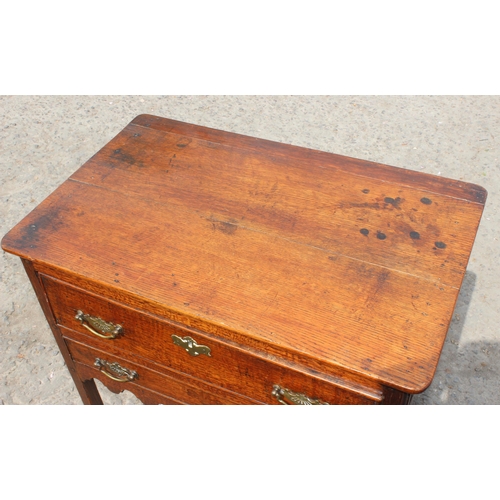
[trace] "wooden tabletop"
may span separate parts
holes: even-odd
[[[304,359],[316,359],[327,365],[412,393],[424,390],[432,380],[462,282],[486,198],[483,187],[413,171],[238,135],[141,114],[2,239],[2,248],[21,257],[87,279],[125,296],[175,312],[181,319],[235,339],[247,338]]]

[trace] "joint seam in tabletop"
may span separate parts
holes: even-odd
[[[275,237],[293,244],[302,246],[324,252],[325,254],[339,256],[350,260],[367,264],[394,272],[424,280],[433,283],[439,283],[452,289],[458,290],[459,287],[434,279],[409,273],[398,269],[385,266],[365,260],[360,259],[341,253],[336,252],[320,247],[291,239],[277,233],[271,233],[246,226],[239,223],[230,222],[230,224],[242,229],[271,237]],[[208,217],[203,215],[196,211],[185,207],[176,206],[176,209],[192,214],[194,214],[205,220],[212,222],[228,222],[217,219],[212,216]],[[123,193],[101,186],[76,179],[70,178],[69,180],[76,183],[119,194]],[[152,201],[149,202],[162,206],[168,205],[156,200]],[[143,197],[131,194],[128,194],[129,197],[135,197],[140,199],[144,199]]]
[[[330,155],[350,161],[360,162],[364,162],[373,166],[395,169],[402,171],[409,170],[402,167],[398,167],[369,160],[359,159],[326,151],[309,148],[301,146],[282,143],[245,135],[237,133],[224,131],[225,133],[281,146],[288,146],[296,150],[294,153],[301,153],[297,150],[323,155]],[[348,168],[344,168],[340,165],[332,165],[331,167],[359,178],[370,179],[375,179],[380,182],[390,185],[414,188],[414,184],[405,181],[395,182],[371,175],[366,175],[353,171]],[[455,196],[441,193],[437,190],[432,190],[428,188],[420,187],[419,191],[427,193],[438,194],[447,198],[454,199],[476,204],[481,206],[485,206],[486,196],[484,201],[471,200],[465,197]],[[211,141],[201,138],[196,137],[196,140],[202,142],[212,142],[237,151],[255,151],[252,147],[235,146],[223,142]],[[280,152],[265,152],[270,158],[275,157],[286,158],[290,156],[290,153],[285,154]],[[161,130],[166,134],[176,135],[181,137],[192,138],[188,136],[171,130]],[[442,180],[446,178],[428,173],[424,173],[426,177],[432,177],[436,179]],[[485,189],[478,185],[472,183],[464,182],[465,185],[474,186],[487,193]],[[151,130],[150,128],[140,124],[132,123],[132,126],[142,128],[146,130]],[[448,179],[455,183],[461,183],[461,181],[454,179]],[[324,165],[318,164],[318,168],[328,168]],[[418,175],[423,173],[413,170],[411,170]],[[192,125],[201,128],[206,128],[200,125]],[[215,129],[208,129],[210,130],[219,131]]]

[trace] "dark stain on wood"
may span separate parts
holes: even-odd
[[[377,238],[380,240],[384,240],[386,239],[386,235],[383,232],[377,231]]]
[[[360,233],[365,236],[368,236],[369,232],[369,230],[365,228],[364,228],[360,230]]]
[[[32,223],[26,226],[22,227],[17,238],[13,243],[23,248],[29,248],[33,249],[37,247],[40,241],[40,233],[46,231],[55,233],[63,226],[63,222],[58,218],[60,210],[58,209],[51,209],[50,211],[37,217]]]
[[[414,239],[418,239],[420,238],[420,234],[419,233],[415,231],[412,231],[408,234],[410,234],[410,238]]]
[[[395,199],[391,197],[385,197],[384,200],[385,203],[393,205],[394,207],[398,208],[400,204],[403,200],[399,197],[395,198]]]
[[[420,201],[421,201],[423,204],[428,205],[432,204],[432,200],[428,199],[430,198],[424,197],[423,198],[422,197]]]
[[[442,249],[446,248],[447,245],[444,242],[438,241],[436,243],[435,241],[435,246],[440,249]]]
[[[233,235],[236,231],[238,227],[237,225],[230,222],[213,222],[213,225],[214,229],[218,230],[225,234],[229,235]]]
[[[180,148],[184,148],[188,146],[192,141],[192,140],[188,138],[184,138],[175,145]]]
[[[380,292],[390,275],[390,271],[382,271],[377,277],[377,283],[374,295],[375,296]]]
[[[136,161],[135,157],[128,153],[119,149],[117,149],[113,151],[113,159],[126,164],[131,165],[135,165]]]
[[[473,194],[477,202],[483,204],[485,203],[487,195],[487,191],[483,188],[479,186],[477,186],[477,190],[474,191]]]

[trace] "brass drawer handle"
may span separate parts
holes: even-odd
[[[324,402],[318,399],[313,399],[303,394],[294,392],[289,390],[290,389],[283,388],[278,385],[273,385],[272,395],[276,397],[279,403],[286,405],[329,405],[329,403]]]
[[[202,345],[198,345],[195,340],[188,336],[182,338],[176,335],[172,335],[173,343],[183,348],[192,356],[197,356],[201,354],[204,354],[211,357],[211,351],[209,347]]]
[[[129,382],[134,380],[138,378],[138,374],[134,371],[123,367],[116,362],[110,363],[106,361],[99,358],[96,358],[94,365],[99,368],[102,373],[111,379],[115,381],[122,382]]]
[[[97,336],[101,338],[108,339],[113,339],[117,337],[123,330],[122,326],[107,322],[98,317],[92,316],[84,313],[80,310],[78,310],[75,319],[79,320],[84,327],[92,333]],[[101,333],[97,332],[98,329]]]

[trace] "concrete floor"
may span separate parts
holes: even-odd
[[[0,237],[10,229],[138,114],[149,113],[224,130],[369,160],[480,184],[488,190],[489,194],[474,248],[439,365],[432,386],[412,400],[415,405],[464,404],[500,404],[500,302],[499,298],[500,272],[498,261],[500,234],[499,214],[500,188],[500,96],[394,96],[354,97],[304,96],[4,96],[0,98]],[[18,258],[0,252],[0,405],[82,404]],[[106,403],[138,404],[138,400],[128,392],[116,396],[100,385]]]

